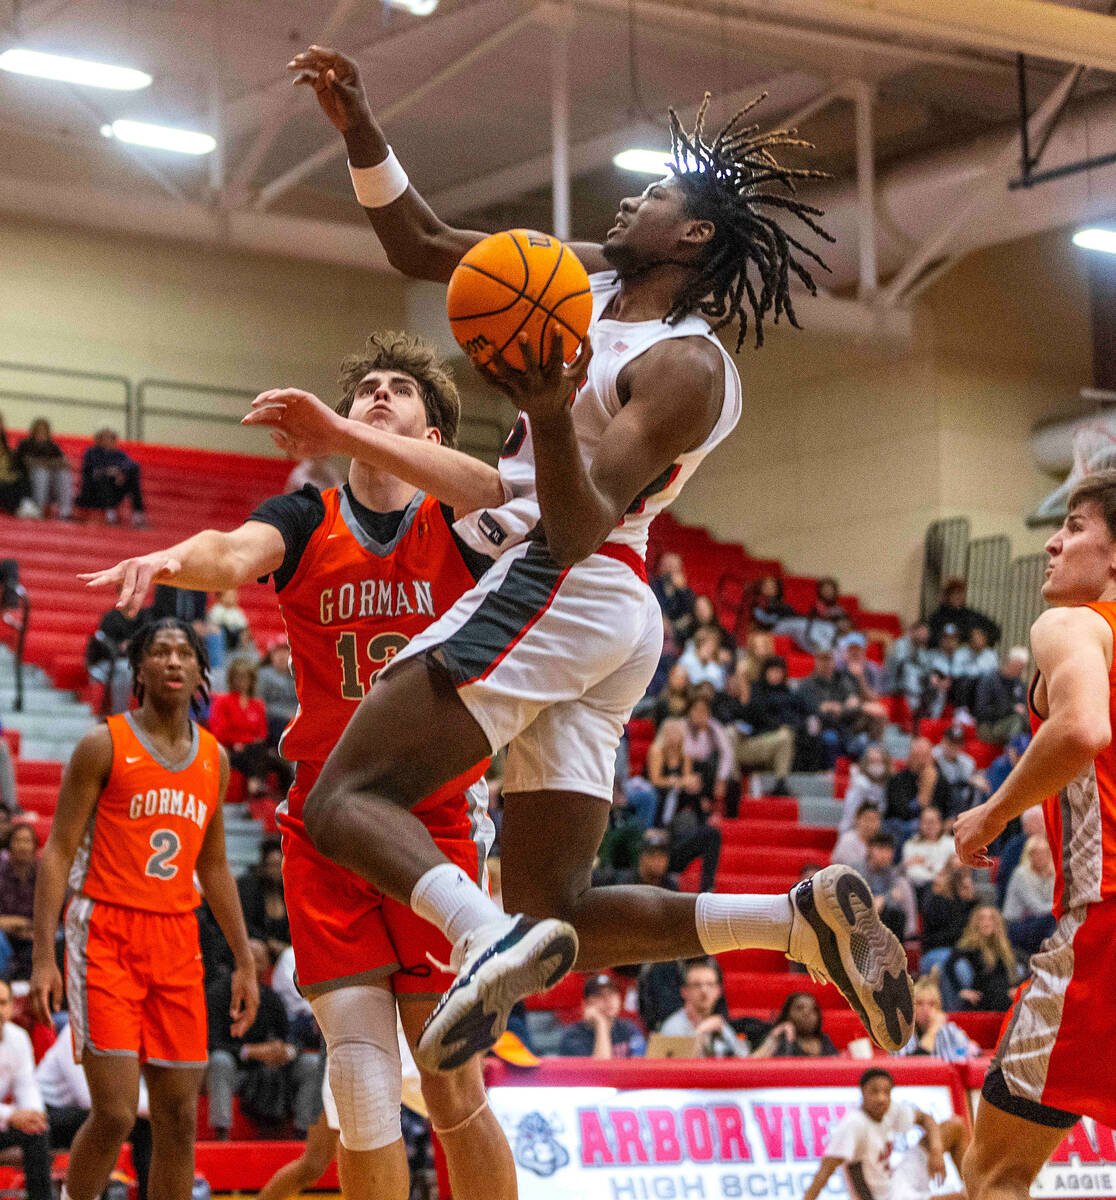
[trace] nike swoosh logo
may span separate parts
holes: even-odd
[[[126,757],[124,761],[128,764],[133,764],[141,761],[142,756],[135,756],[133,757]]]

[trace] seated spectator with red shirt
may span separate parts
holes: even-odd
[[[227,669],[228,692],[212,697],[209,723],[211,732],[228,751],[231,766],[246,777],[248,795],[262,795],[267,791],[266,776],[270,768],[278,771],[284,790],[289,786],[292,776],[290,765],[270,750],[267,740],[268,729],[265,703],[256,696],[256,668],[249,660],[232,660]]]

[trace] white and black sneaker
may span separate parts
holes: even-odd
[[[552,987],[566,975],[576,959],[578,948],[577,932],[568,923],[552,918],[538,920],[523,916],[510,916],[464,935],[454,946],[450,965],[458,975],[426,1022],[414,1056],[418,1067],[427,1072],[451,1072],[494,1045],[506,1028],[512,1007],[524,997]]]
[[[813,979],[835,983],[876,1043],[888,1051],[898,1050],[908,1042],[913,1024],[913,994],[902,944],[877,916],[870,889],[860,874],[848,866],[830,865],[791,889],[789,896],[793,914],[788,957],[803,964]]]

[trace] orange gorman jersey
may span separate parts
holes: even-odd
[[[280,608],[288,635],[299,706],[280,743],[285,758],[312,766],[323,763],[379,671],[413,638],[446,612],[475,581],[461,555],[438,501],[419,492],[405,511],[394,540],[385,545],[374,541],[358,522],[344,491],[333,487],[321,493],[326,514],[304,550],[293,577],[279,593]]]
[[[174,770],[158,759],[136,723],[133,713],[107,717],[113,750],[112,769],[90,819],[70,873],[70,888],[93,899],[127,907],[163,913],[188,913],[201,903],[194,881],[195,865],[220,794],[220,749],[214,736],[192,721],[194,750],[184,765]]]
[[[1116,742],[1115,738],[1087,768],[1056,795],[1047,798],[1043,806],[1046,829],[1056,868],[1053,914],[1060,918],[1065,911],[1116,897]],[[1087,605],[1109,622],[1116,644],[1116,602],[1097,602]],[[1112,726],[1116,732],[1116,656],[1115,652],[1109,678],[1109,703]],[[1036,732],[1044,720],[1034,711],[1034,690],[1039,679],[1037,674],[1031,688],[1031,730]]]

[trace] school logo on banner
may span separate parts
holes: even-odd
[[[570,1162],[570,1154],[555,1136],[560,1130],[558,1121],[554,1125],[536,1110],[525,1115],[518,1123],[514,1144],[514,1157],[517,1164],[543,1178],[548,1178]]]

